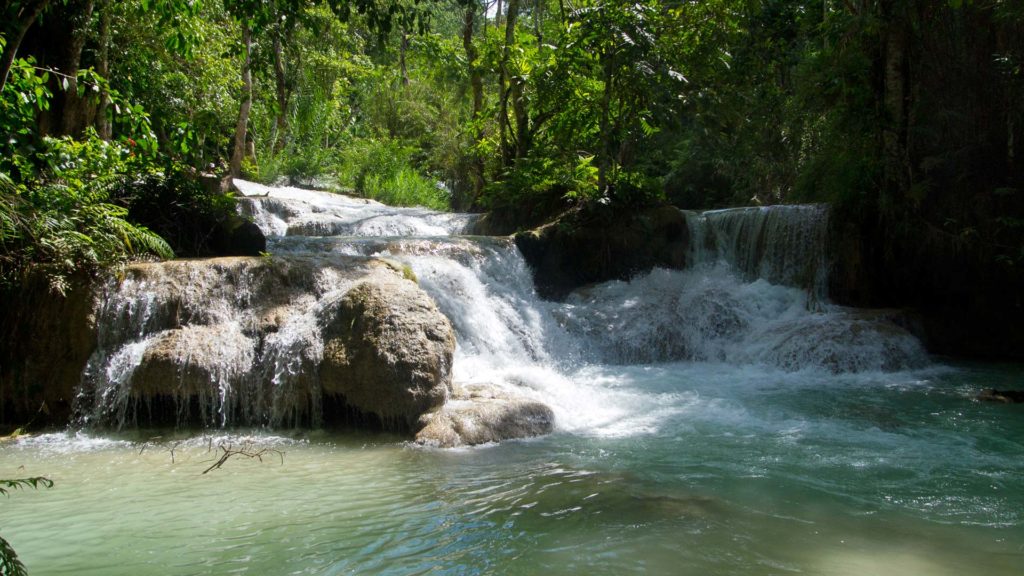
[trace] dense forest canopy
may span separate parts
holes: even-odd
[[[171,250],[140,206],[162,189],[161,201],[192,214],[230,212],[230,206],[189,183],[200,170],[254,179],[327,186],[390,202],[445,209],[493,211],[510,229],[537,224],[574,206],[612,207],[611,215],[663,201],[688,209],[761,203],[830,202],[858,255],[849,274],[870,278],[845,291],[866,303],[906,302],[923,270],[930,281],[946,281],[933,270],[955,266],[1008,295],[1024,262],[1024,196],[1020,150],[1024,120],[1024,4],[1014,0],[643,0],[635,2],[595,0],[23,0],[4,4],[0,161],[3,277],[9,282],[33,267],[57,277],[145,252],[167,257]],[[904,271],[884,280],[864,270],[891,270],[897,262]]]

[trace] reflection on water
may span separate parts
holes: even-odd
[[[253,446],[283,451],[283,462],[272,454],[261,462],[237,456],[204,476],[220,444],[243,445],[245,433],[208,437],[140,432],[132,438],[58,434],[25,439],[0,447],[2,476],[49,475],[57,484],[52,490],[17,493],[4,502],[1,530],[35,574],[582,574],[1019,574],[1024,558],[1024,421],[1013,406],[979,404],[971,398],[982,387],[1019,378],[1019,368],[982,366],[840,376],[780,372],[712,364],[665,364],[642,367],[591,367],[573,377],[600,380],[622,392],[673,404],[657,424],[630,434],[567,432],[536,440],[450,451],[415,448],[389,436],[315,433],[252,436]]]

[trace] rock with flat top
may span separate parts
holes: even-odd
[[[445,448],[476,445],[512,439],[535,437],[550,433],[554,425],[554,415],[549,406],[502,388],[485,383],[457,387],[451,400],[439,409],[424,416],[420,421],[424,425],[416,437],[417,442],[424,445]]]

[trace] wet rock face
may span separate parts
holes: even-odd
[[[267,250],[267,240],[260,228],[253,222],[236,215],[220,225],[211,238],[212,249],[217,255],[232,256],[257,256]]]
[[[753,358],[791,372],[808,368],[821,368],[836,374],[875,370],[892,371],[920,368],[927,364],[928,357],[920,342],[903,328],[880,317],[873,317],[867,313],[859,314],[848,312],[822,316],[808,321],[781,324],[761,334],[765,345],[755,351]]]
[[[86,279],[74,279],[65,296],[53,292],[43,277],[26,278],[24,285],[0,290],[0,435],[30,423],[34,427],[61,427],[69,420],[76,387],[82,368],[96,346],[95,318],[93,314],[93,294]]]
[[[84,425],[115,428],[138,425],[269,426],[318,426],[322,424],[358,424],[411,432],[421,415],[443,404],[448,394],[455,340],[450,323],[424,291],[389,262],[371,258],[339,256],[335,258],[226,258],[134,265],[101,289],[98,301],[98,345],[84,370],[77,408]]]
[[[162,331],[151,338],[131,376],[131,393],[135,398],[149,401],[149,418],[160,425],[176,425],[179,415],[190,422],[210,426],[221,426],[231,413],[231,409],[216,401],[215,397],[225,390],[240,391],[244,386],[243,378],[253,370],[253,360],[258,347],[252,337],[245,335],[236,325],[196,325]],[[176,408],[167,414],[159,413],[166,400]],[[198,410],[192,411],[193,403]]]
[[[689,234],[684,215],[675,207],[663,206],[648,209],[629,218],[615,218],[608,222],[603,219],[589,220],[579,213],[568,214],[557,221],[532,231],[519,233],[515,237],[515,242],[532,269],[538,294],[547,299],[562,299],[573,290],[583,285],[617,279],[626,280],[639,273],[658,267],[681,269],[685,266],[689,243]]]
[[[554,427],[554,414],[548,406],[526,397],[496,386],[483,384],[475,384],[464,386],[457,386],[450,401],[441,408],[421,417],[423,427],[416,436],[416,441],[424,445],[445,448],[475,445],[511,439],[535,437],[551,433]]]
[[[324,329],[324,355],[320,373],[324,394],[342,395],[349,406],[380,417],[388,428],[412,429],[421,415],[443,404],[448,396],[455,339],[450,321],[438,310],[431,298],[411,281],[381,274],[352,288],[342,299],[333,318]]]

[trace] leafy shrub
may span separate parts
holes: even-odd
[[[402,206],[423,206],[438,210],[450,210],[450,193],[426,177],[414,167],[413,156],[415,148],[407,146],[398,140],[366,138],[353,141],[341,154],[341,160],[337,167],[337,180],[340,185],[350,187],[359,194],[390,204]]]
[[[220,231],[236,217],[236,201],[233,195],[207,188],[189,170],[172,165],[166,172],[147,173],[134,180],[122,179],[115,193],[118,203],[124,205],[131,220],[144,225],[164,238],[180,256],[208,256],[220,253]]]
[[[363,138],[354,140],[342,149],[340,156],[340,161],[336,168],[336,174],[339,184],[361,191],[365,188],[367,178],[372,175],[382,176],[397,173],[401,167],[409,165],[410,157],[415,149],[403,145],[400,141],[388,139]]]
[[[618,172],[614,177],[610,185],[608,201],[613,206],[630,209],[640,209],[664,202],[664,193],[659,181],[655,178],[639,172],[622,170]]]
[[[367,177],[362,191],[365,196],[390,205],[401,206],[421,206],[441,211],[449,210],[449,195],[446,189],[440,185],[424,177],[414,170],[406,166],[402,166],[394,173],[387,175],[372,174]]]
[[[0,283],[8,285],[29,272],[43,273],[53,290],[63,294],[71,276],[81,273],[90,274],[103,267],[147,255],[165,258],[173,257],[173,252],[165,241],[147,228],[132,223],[127,219],[128,210],[112,201],[112,191],[132,172],[138,169],[130,146],[102,141],[91,132],[84,141],[74,141],[69,138],[43,140],[44,148],[31,162],[21,162],[22,166],[35,165],[37,171],[32,178],[17,184],[5,173],[0,173],[0,220],[4,233],[0,243]]]
[[[517,161],[513,169],[505,174],[505,178],[492,184],[485,189],[482,205],[513,228],[534,226],[566,209],[574,203],[581,204],[595,200],[598,196],[597,181],[597,168],[592,164],[593,156],[579,157],[574,163],[539,154]]]
[[[272,185],[278,183],[283,179],[290,185],[312,185],[316,180],[332,173],[337,163],[336,153],[333,149],[316,147],[301,150],[296,147],[291,147],[261,161],[254,171],[254,175],[257,181]]]

